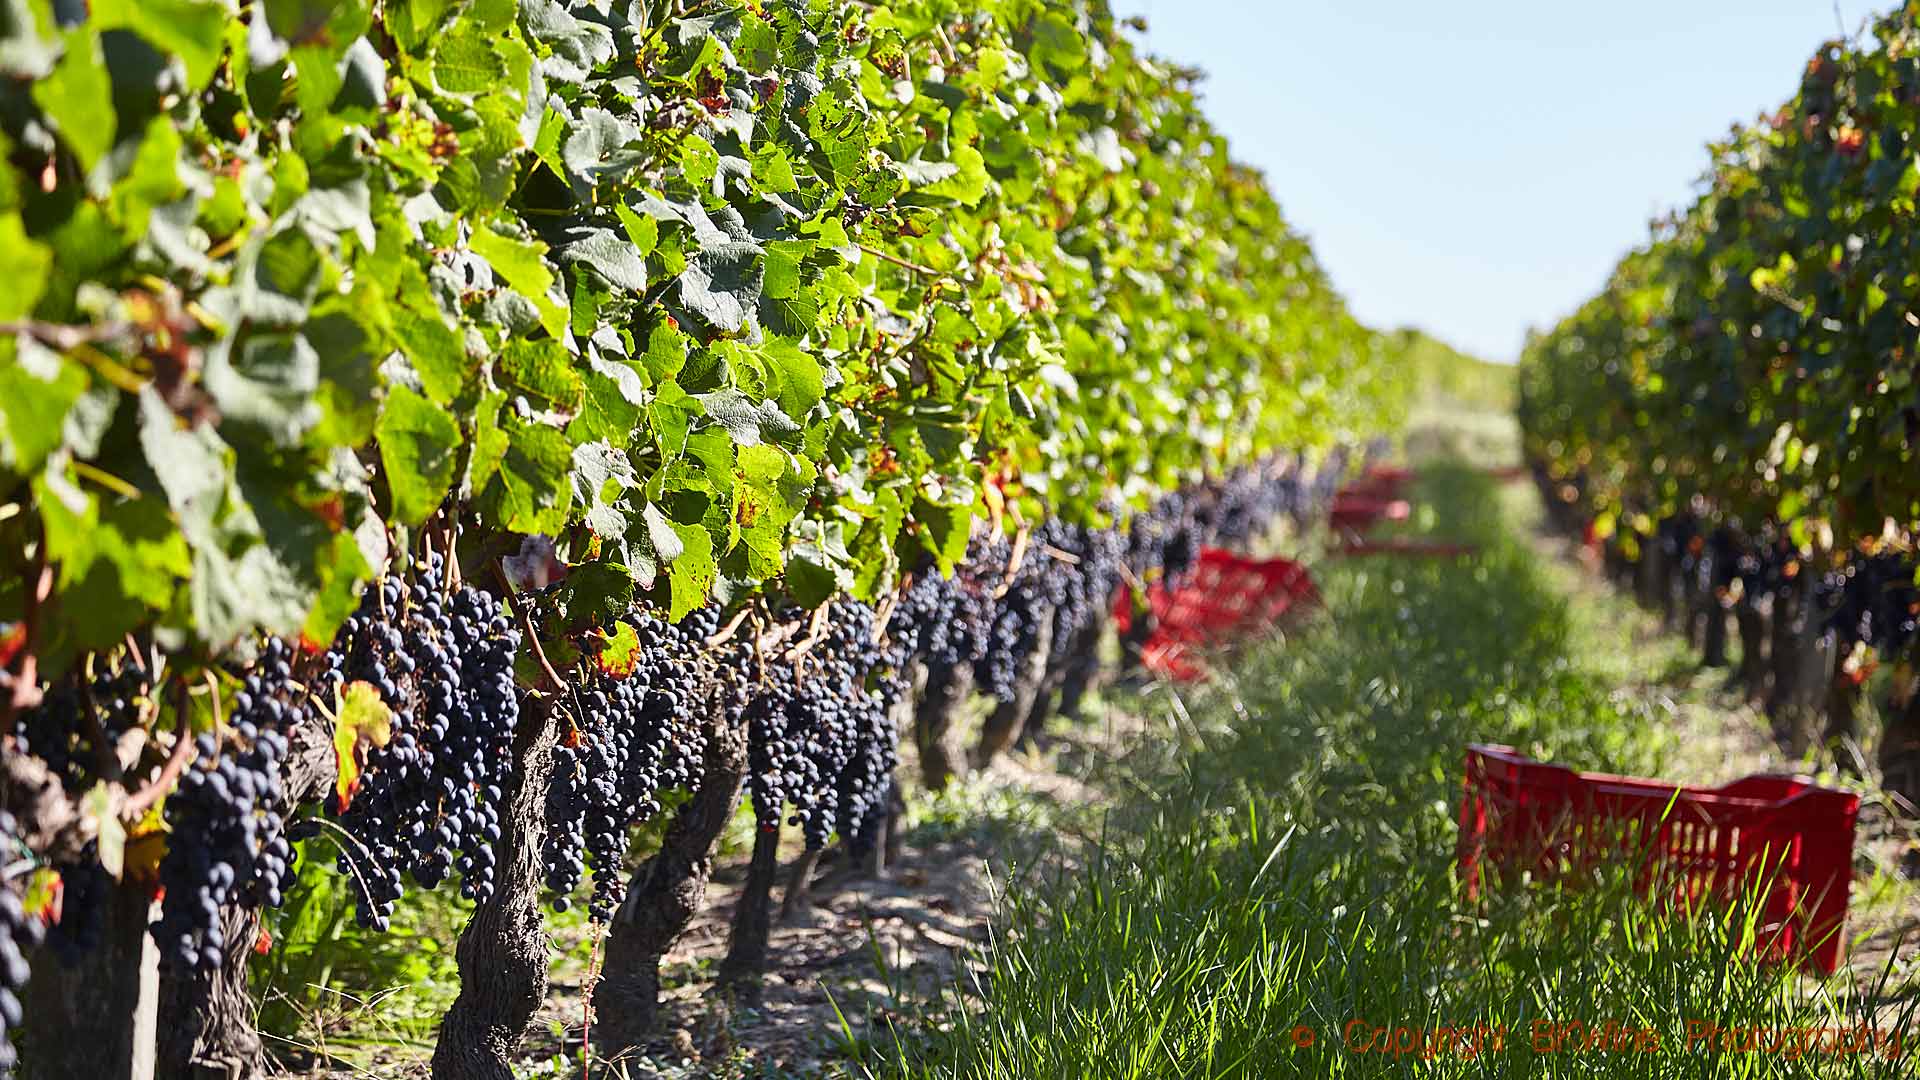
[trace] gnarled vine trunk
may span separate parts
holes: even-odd
[[[1828,686],[1831,653],[1814,612],[1806,572],[1775,594],[1770,659],[1773,682],[1766,709],[1777,741],[1792,758],[1805,754],[1810,745],[1817,712]]]
[[[1700,606],[1704,623],[1701,643],[1702,665],[1709,668],[1723,668],[1729,666],[1728,646],[1730,639],[1728,629],[1728,607],[1716,589],[1703,590]]]
[[[1855,753],[1858,738],[1857,721],[1862,694],[1860,684],[1837,663],[1829,675],[1825,704],[1826,721],[1822,736],[1823,745],[1833,757],[1837,768],[1847,775],[1859,775],[1859,763]]]
[[[501,816],[506,828],[496,848],[495,890],[487,900],[478,904],[455,949],[462,989],[442,1022],[431,1068],[434,1080],[513,1080],[511,1062],[529,1022],[545,996],[548,984],[547,939],[539,901],[542,882],[541,850],[546,826],[545,797],[552,769],[558,726],[555,712],[537,701],[526,702],[513,748],[520,766],[512,773]]]
[[[1920,818],[1920,676],[1904,673],[1906,677],[1893,686],[1878,755],[1883,789],[1905,804],[1900,808],[1910,817]]]
[[[1077,634],[1061,677],[1061,686],[1057,708],[1058,714],[1071,720],[1078,719],[1086,696],[1095,687],[1100,675],[1100,645],[1105,632],[1107,615],[1100,611]],[[1029,732],[1037,731],[1039,726],[1030,721],[1028,727]]]
[[[1741,645],[1740,662],[1736,677],[1748,702],[1760,702],[1766,697],[1769,667],[1766,652],[1768,636],[1768,611],[1753,596],[1742,596],[1733,609]]]
[[[772,911],[772,889],[778,870],[778,851],[781,829],[778,822],[757,828],[747,877],[732,920],[728,952],[719,967],[717,982],[723,988],[745,999],[757,997],[761,977],[766,970]]]
[[[1123,673],[1132,674],[1143,669],[1143,648],[1157,630],[1157,619],[1150,610],[1135,605],[1133,616],[1126,631],[1120,635],[1120,667]]]
[[[707,727],[708,751],[698,792],[675,813],[658,850],[636,870],[608,931],[603,974],[593,992],[594,1030],[599,1054],[613,1062],[637,1052],[652,1034],[659,1013],[660,961],[703,904],[711,872],[713,848],[739,805],[748,766],[746,725],[729,723],[720,694],[709,699]]]
[[[887,875],[889,867],[898,860],[901,818],[906,809],[896,768],[887,793],[887,807],[870,838],[871,845],[861,856],[861,870],[867,877],[877,879]],[[908,689],[892,706],[890,720],[896,733],[908,730],[914,725],[917,707],[929,681],[928,665],[916,660],[907,673]]]
[[[1041,604],[1035,615],[1038,620],[1037,639],[1033,650],[1021,665],[1016,675],[1013,697],[998,701],[984,723],[972,756],[972,767],[982,770],[1021,736],[1036,701],[1046,686],[1053,635],[1053,608]]]
[[[971,666],[962,664],[955,667],[940,666],[930,671],[926,687],[915,716],[914,734],[925,785],[934,792],[944,789],[960,771],[965,761],[965,752],[959,744],[954,722],[972,687],[973,679]]]
[[[1638,537],[1638,557],[1635,563],[1635,592],[1637,601],[1644,610],[1659,611],[1662,605],[1662,594],[1666,588],[1665,558],[1656,537]]]
[[[157,1080],[251,1080],[264,1072],[264,1051],[255,1023],[254,1005],[245,973],[262,925],[259,911],[231,905],[221,911],[221,924],[226,943],[221,968],[208,972],[167,970],[162,976],[156,1074]]]
[[[37,953],[23,999],[24,1021],[19,1037],[22,1080],[153,1080],[159,989],[159,953],[148,932],[155,907],[145,887],[115,884],[103,901],[99,941],[68,965],[44,948]]]
[[[779,915],[783,923],[793,920],[805,913],[811,907],[811,890],[815,874],[824,851],[816,848],[804,851],[789,869],[787,886],[782,896]]]

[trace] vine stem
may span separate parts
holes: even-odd
[[[882,260],[923,275],[940,278],[949,276],[938,270],[863,244],[856,244],[859,250]]]
[[[590,1080],[589,1073],[592,1052],[591,1032],[594,1015],[594,993],[598,982],[602,949],[608,925],[597,920],[592,924],[596,927],[588,974],[583,993],[582,1076],[582,1080]]]
[[[1029,542],[1031,533],[1029,529],[1022,527],[1016,535],[1003,581],[993,593],[995,599],[1003,598],[1013,585],[1024,558]]]
[[[169,791],[190,759],[193,745],[187,707],[188,688],[183,681],[177,685],[177,719],[174,745],[168,760],[153,780],[129,796],[121,806],[120,815],[123,820],[135,820]]]
[[[751,609],[743,606],[728,623],[713,635],[705,639],[705,644],[710,647],[717,647],[731,639],[739,627],[749,616]]]
[[[1,720],[10,721],[16,712],[39,704],[41,698],[37,669],[37,658],[33,650],[33,640],[40,609],[50,594],[53,583],[52,568],[46,559],[44,535],[34,554],[37,567],[36,584],[28,596],[21,622],[21,643],[18,650],[20,662]]]
[[[75,325],[51,323],[28,319],[0,322],[0,335],[17,336],[30,336],[42,343],[57,350],[66,351],[87,343],[106,340],[116,340],[135,336],[139,331],[131,322],[123,321],[108,322],[92,325]]]
[[[545,654],[530,617],[518,598],[507,578],[503,565],[496,559],[495,569],[507,601],[518,617],[529,644],[542,671],[556,692],[565,689],[566,684],[556,672]]]

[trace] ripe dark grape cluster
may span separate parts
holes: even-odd
[[[968,555],[951,578],[932,573],[925,576],[939,585],[929,585],[929,592],[917,601],[931,616],[922,636],[922,654],[931,669],[952,670],[981,663],[991,646],[996,610],[990,578],[995,564],[1005,569],[1004,538],[989,539],[977,537],[970,543]]]
[[[620,903],[625,884],[624,863],[633,827],[659,813],[661,793],[673,789],[695,790],[705,762],[705,736],[698,714],[701,652],[706,638],[717,630],[717,615],[701,610],[676,626],[642,611],[629,616],[640,643],[630,675],[597,674],[570,695],[568,731],[556,751],[554,774],[547,801],[548,830],[542,853],[546,877],[555,908],[564,911],[585,870],[592,869],[594,889],[588,910],[595,920],[605,920]]]
[[[1843,649],[1850,649],[1855,642],[1877,649],[1884,656],[1894,655],[1913,637],[1920,620],[1920,589],[1915,589],[1913,561],[1899,555],[1884,553],[1854,559],[1826,574],[1817,589],[1819,609],[1828,612],[1825,627],[1837,634]]]
[[[112,880],[98,861],[97,844],[90,841],[82,850],[78,861],[57,863],[54,868],[59,875],[61,884],[60,919],[46,929],[45,942],[48,949],[63,965],[72,966],[102,942],[104,936],[106,904],[112,887]]]
[[[1019,669],[1039,645],[1041,622],[1066,597],[1066,579],[1073,573],[1072,566],[1049,553],[1050,541],[1056,538],[1053,527],[1044,526],[1032,535],[1018,565],[1012,565],[1012,548],[1002,539],[991,545],[982,561],[989,580],[998,581],[989,638],[984,653],[973,665],[977,688],[987,695],[1003,701],[1014,697]]]
[[[1210,503],[1197,517],[1203,533],[1211,534],[1215,543],[1233,546],[1245,546],[1257,538],[1281,516],[1303,517],[1309,509],[1301,471],[1292,459],[1277,455],[1271,459],[1237,469],[1209,489]]]
[[[809,748],[822,784],[810,800],[796,800],[796,813],[809,849],[820,849],[835,830],[850,839],[885,806],[897,755],[897,733],[890,711],[898,670],[879,642],[874,610],[861,602],[842,601],[831,607],[815,675],[823,683],[826,701],[816,707],[815,738]]]
[[[20,898],[5,881],[0,880],[0,1074],[4,1074],[18,1065],[17,1053],[8,1036],[10,1030],[18,1027],[22,1021],[22,1004],[20,998],[31,972],[25,955],[42,941],[43,927],[41,921],[25,912]],[[26,851],[19,839],[17,824],[9,813],[0,810],[0,865],[10,865]]]
[[[341,870],[359,887],[359,919],[364,926],[384,929],[407,876],[424,888],[435,888],[457,869],[463,894],[479,902],[491,896],[505,785],[514,767],[512,744],[521,709],[511,666],[522,635],[498,598],[470,586],[444,593],[437,585],[446,571],[440,556],[425,559],[413,583],[392,575],[368,591],[357,613],[348,620],[328,657],[334,686],[360,681],[372,684],[392,709],[392,735],[387,745],[368,751],[361,787],[344,809],[329,799],[351,841],[340,851]]]
[[[894,771],[898,763],[898,731],[891,711],[893,683],[857,697],[851,704],[853,745],[835,785],[833,827],[856,854],[870,850],[881,822],[888,811]],[[817,839],[823,843],[826,837],[820,834]]]
[[[1244,546],[1260,536],[1284,514],[1302,521],[1316,515],[1332,498],[1346,473],[1348,455],[1342,448],[1331,451],[1308,483],[1298,461],[1279,456],[1248,466],[1216,480],[1165,493],[1147,509],[1132,516],[1125,535],[1125,563],[1135,576],[1144,580],[1157,571],[1168,583],[1176,583],[1195,567],[1202,547],[1208,545]]]
[[[1741,544],[1738,533],[1728,525],[1723,524],[1714,528],[1707,537],[1699,555],[1695,561],[1695,587],[1704,589],[1718,596],[1730,588],[1740,569]]]
[[[851,600],[832,603],[817,634],[771,661],[745,708],[749,729],[749,789],[761,827],[775,827],[782,819],[801,828],[808,849],[819,850],[837,829],[847,836],[883,805],[897,755],[897,736],[889,711],[889,694],[901,692],[901,656],[894,654],[892,665],[882,666],[873,608]]]
[[[289,748],[286,733],[307,716],[292,682],[289,649],[275,638],[234,698],[234,712],[226,739],[211,731],[196,738],[196,757],[166,802],[170,841],[159,870],[164,895],[153,933],[165,962],[203,971],[219,967],[226,947],[219,914],[224,905],[278,906],[295,858],[285,828],[281,769]]]
[[[1313,507],[1324,506],[1332,500],[1347,474],[1351,456],[1346,446],[1335,446],[1314,471],[1312,480],[1308,487],[1308,506]]]
[[[13,727],[12,752],[35,755],[57,777],[70,795],[82,795],[95,780],[94,766],[102,753],[113,753],[122,735],[139,724],[150,690],[145,672],[126,658],[95,657],[90,674],[80,673],[47,688],[40,704],[17,715]],[[47,944],[56,957],[69,965],[98,943],[103,926],[104,904],[110,886],[90,843],[77,861],[54,866],[63,883],[61,922],[45,933]],[[95,745],[95,731],[105,746]]]
[[[777,828],[784,814],[790,792],[802,783],[798,750],[789,733],[796,695],[794,668],[783,662],[767,664],[760,683],[754,690],[745,712],[748,728],[749,762],[748,791],[754,806],[756,820],[762,829]]]
[[[1084,628],[1099,618],[1110,605],[1115,590],[1122,579],[1120,571],[1124,550],[1124,537],[1117,529],[1062,528],[1050,542],[1077,561],[1056,572],[1063,583],[1059,601],[1054,608],[1053,638],[1056,655],[1063,655]]]
[[[140,724],[142,701],[148,691],[148,681],[143,671],[129,662],[114,666],[102,660],[90,678],[83,674],[48,687],[40,704],[19,714],[14,723],[15,748],[18,753],[36,755],[63,783],[69,794],[83,793],[94,782],[93,765],[102,749],[94,745],[91,730],[96,723],[109,753],[124,733]]]

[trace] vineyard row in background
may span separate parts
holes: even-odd
[[[1920,272],[1913,217],[1920,192],[1920,5],[1907,2],[1854,41],[1830,41],[1809,61],[1794,99],[1712,147],[1712,164],[1696,202],[1655,225],[1650,242],[1621,260],[1605,290],[1548,333],[1530,340],[1518,374],[1523,447],[1561,524],[1604,542],[1610,564],[1649,603],[1690,628],[1710,665],[1727,663],[1730,618],[1740,640],[1740,683],[1767,706],[1782,745],[1795,755],[1823,745],[1843,770],[1872,772],[1911,815],[1920,804],[1920,694],[1916,694],[1916,624],[1920,619],[1915,541],[1920,522],[1920,380],[1920,316],[1913,308]],[[1859,722],[1864,697],[1882,717],[1876,754]]]
[[[725,975],[748,988],[762,965],[780,829],[799,825],[811,861],[836,835],[856,859],[885,858],[905,711],[933,783],[959,767],[948,719],[975,686],[997,701],[975,760],[985,760],[1087,684],[1113,591],[1178,577],[1205,542],[1243,543],[1279,515],[1312,515],[1341,471],[1336,447],[1392,427],[1404,406],[1408,342],[1358,325],[1254,172],[1235,164],[1196,106],[1192,72],[1138,54],[1101,0],[764,0],[7,0],[0,11],[0,575],[1,1023],[19,1028],[29,1076],[245,1075],[261,1067],[245,968],[308,840],[324,835],[370,929],[381,929],[412,893],[453,881],[476,906],[457,948],[462,991],[440,1028],[435,1075],[503,1078],[548,980],[542,901],[585,904],[608,929],[595,1038],[614,1057],[648,1036],[662,954],[701,903],[715,837],[745,796],[761,825]],[[652,822],[659,850],[627,875],[635,827]]]

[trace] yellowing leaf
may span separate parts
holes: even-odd
[[[58,921],[60,914],[59,906],[63,895],[63,881],[59,872],[52,867],[43,866],[34,870],[29,877],[22,898],[22,909],[27,916],[39,918],[48,925]]]
[[[348,685],[338,699],[334,723],[334,744],[337,760],[336,790],[340,810],[346,810],[358,789],[367,746],[385,747],[391,737],[391,711],[374,686],[364,681],[356,681]]]
[[[168,831],[165,823],[163,810],[165,799],[155,802],[127,831],[123,861],[126,880],[148,885],[157,884],[159,865],[166,852]]]
[[[103,869],[116,880],[122,878],[126,839],[126,831],[117,814],[112,790],[104,780],[94,786],[82,800],[83,817],[94,822],[97,832],[97,852]]]
[[[624,621],[618,621],[611,634],[603,630],[595,631],[595,662],[601,672],[617,678],[626,678],[633,673],[640,657],[641,645],[634,627]]]

